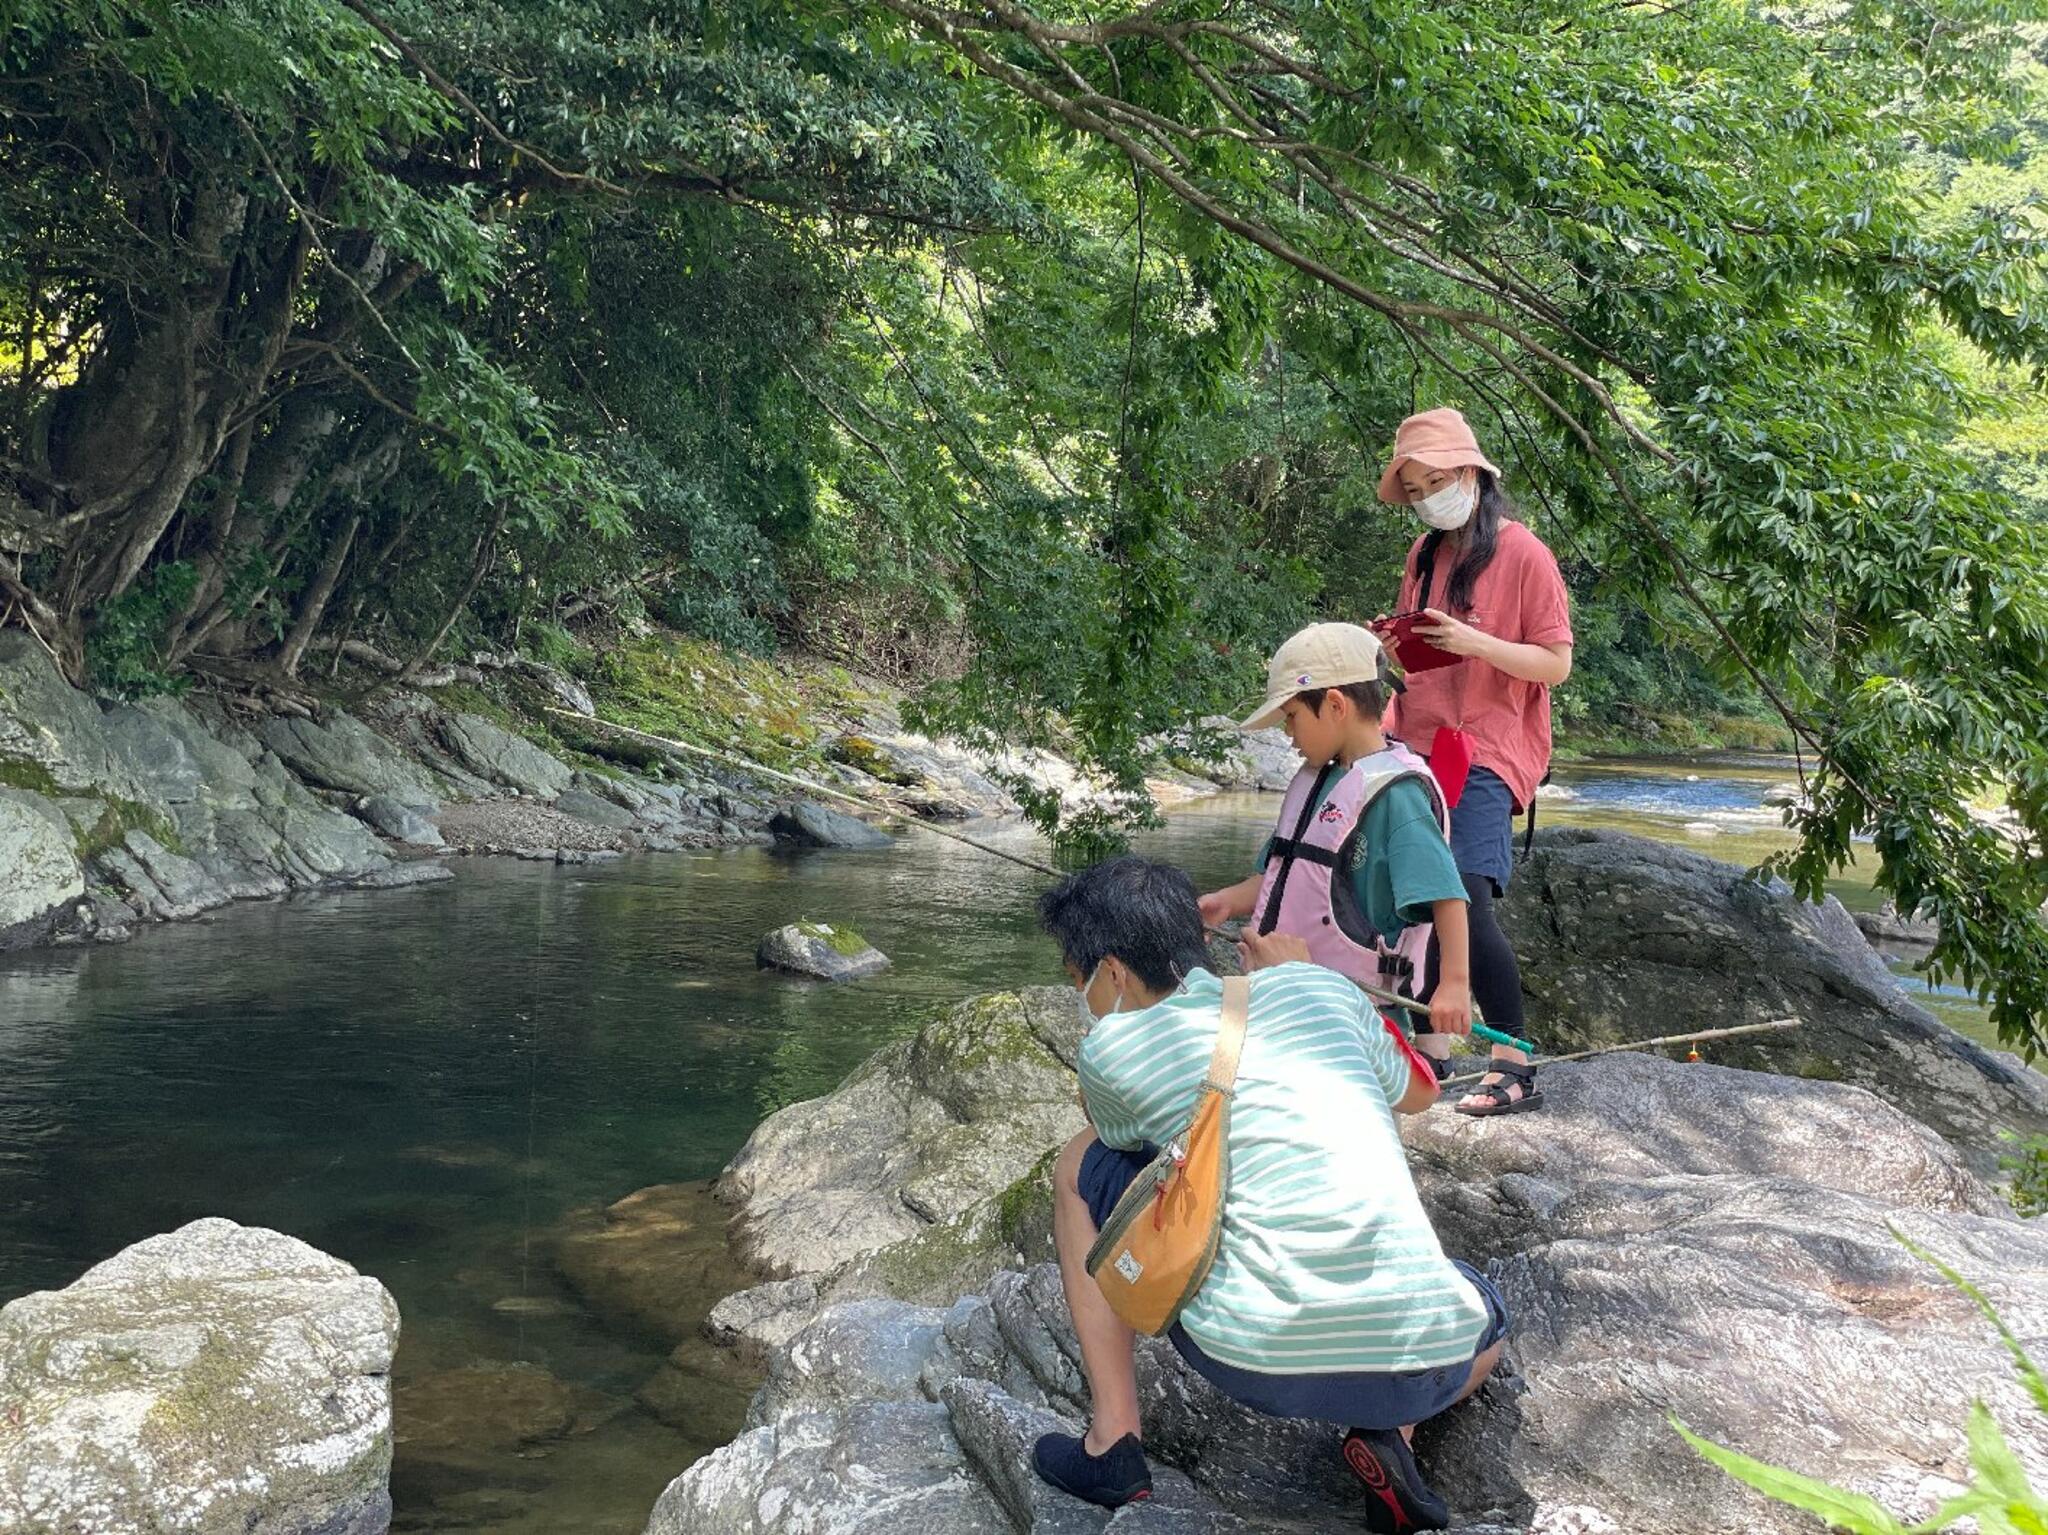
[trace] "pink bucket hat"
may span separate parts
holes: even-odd
[[[1484,468],[1499,477],[1501,471],[1482,454],[1475,436],[1461,412],[1445,406],[1410,416],[1399,425],[1390,461],[1379,482],[1378,495],[1383,502],[1407,505],[1410,499],[1398,476],[1403,464],[1411,459],[1431,468],[1452,469],[1470,466]]]

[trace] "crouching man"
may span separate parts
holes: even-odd
[[[1437,1097],[1436,1075],[1404,1048],[1353,984],[1333,971],[1302,962],[1298,939],[1253,940],[1250,1009],[1230,1118],[1220,1254],[1205,1283],[1167,1335],[1190,1366],[1226,1395],[1261,1414],[1326,1421],[1346,1428],[1341,1453],[1366,1487],[1362,1510],[1372,1531],[1444,1528],[1448,1511],[1421,1474],[1409,1444],[1414,1426],[1475,1392],[1498,1361],[1508,1319],[1499,1291],[1475,1269],[1445,1256],[1414,1189],[1393,1115],[1423,1110]],[[1091,1130],[1066,1145],[1055,1170],[1055,1242],[1093,1404],[1085,1436],[1048,1435],[1035,1446],[1037,1472],[1055,1487],[1107,1508],[1149,1496],[1152,1484],[1142,1445],[1131,1330],[1117,1317],[1083,1263],[1100,1224],[1154,1151],[1185,1131],[1219,1031],[1222,983],[1206,964],[1195,888],[1180,870],[1125,856],[1069,877],[1040,900],[1040,923],[1057,944],[1090,1025],[1078,1065]]]

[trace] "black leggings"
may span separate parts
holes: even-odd
[[[1480,1013],[1489,1025],[1515,1036],[1525,1038],[1522,988],[1517,959],[1495,915],[1493,882],[1489,876],[1460,873],[1468,898],[1468,924],[1472,989]],[[1422,998],[1431,997],[1439,980],[1440,960],[1438,943],[1433,936],[1428,949]]]

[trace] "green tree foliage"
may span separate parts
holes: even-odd
[[[856,12],[794,0],[672,6],[621,0],[16,0],[0,60],[0,620],[34,627],[74,674],[138,688],[204,671],[237,686],[288,690],[349,654],[401,675],[462,644],[558,643],[567,626],[648,615],[742,646],[790,635],[925,681],[923,719],[977,738],[1078,748],[1128,791],[1136,815],[1151,738],[1245,703],[1270,643],[1309,614],[1366,617],[1389,603],[1412,527],[1374,499],[1379,460],[1401,415],[1442,402],[1465,408],[1574,582],[1586,642],[1567,716],[1768,706],[1801,741],[1812,795],[1784,872],[1809,893],[1867,836],[1892,899],[1940,918],[1933,971],[1986,992],[2008,1039],[2036,1045],[2048,1005],[2048,940],[2034,914],[2048,885],[2048,596],[2042,573],[2039,66],[2029,0],[1854,0],[1849,4],[1188,0],[1105,11],[892,0]],[[1987,794],[2006,798],[2016,822],[1994,832],[1970,813]]]

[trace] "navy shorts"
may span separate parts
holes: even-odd
[[[1490,878],[1496,895],[1505,895],[1513,867],[1513,795],[1506,783],[1489,768],[1473,765],[1457,804],[1451,811],[1450,845],[1459,874]]]
[[[1403,1372],[1347,1372],[1277,1375],[1245,1370],[1210,1359],[1176,1322],[1167,1335],[1187,1364],[1223,1393],[1247,1408],[1274,1417],[1310,1419],[1364,1429],[1389,1429],[1422,1422],[1455,1404],[1470,1378],[1472,1359],[1445,1367]],[[1078,1188],[1098,1229],[1126,1190],[1156,1154],[1150,1145],[1133,1152],[1114,1149],[1097,1140],[1087,1147],[1078,1175]],[[1452,1263],[1485,1301],[1489,1320],[1474,1350],[1473,1359],[1495,1345],[1508,1331],[1510,1317],[1498,1287],[1472,1266],[1455,1259]]]

